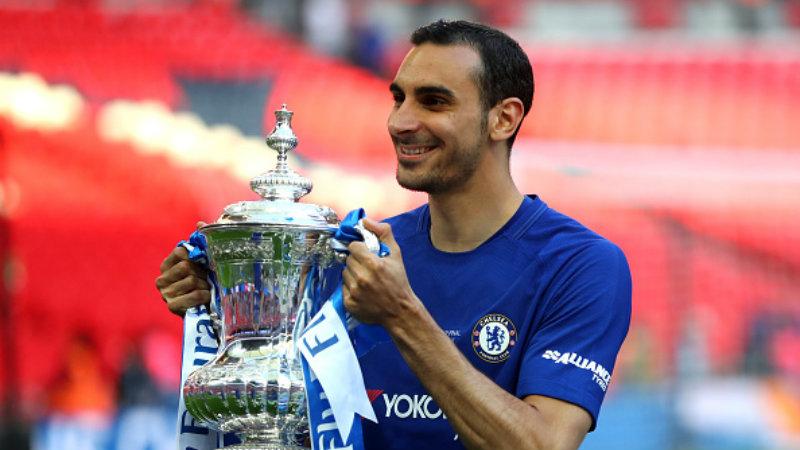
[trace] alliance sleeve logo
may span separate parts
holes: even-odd
[[[543,353],[542,358],[553,361],[557,364],[571,365],[592,373],[592,378],[605,393],[610,381],[611,376],[610,372],[597,362],[573,352],[568,352],[562,353],[556,350],[547,350]]]

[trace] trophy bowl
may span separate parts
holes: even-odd
[[[243,201],[227,206],[218,221],[199,228],[206,239],[209,264],[216,282],[217,295],[212,300],[211,310],[220,346],[214,358],[188,376],[182,389],[186,408],[195,419],[214,429],[237,434],[243,443],[226,449],[271,450],[297,449],[308,446],[307,402],[301,361],[295,343],[308,318],[306,306],[333,288],[334,278],[327,275],[342,268],[328,242],[339,224],[336,214],[327,207],[296,202],[311,189],[311,182],[290,169],[286,164],[287,152],[298,144],[291,127],[292,113],[284,107],[276,113],[276,127],[267,138],[268,145],[278,152],[278,162],[275,168],[253,179],[250,186],[263,198],[255,201]]]

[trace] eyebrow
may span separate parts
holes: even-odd
[[[435,85],[433,86],[422,86],[414,89],[414,94],[418,96],[427,95],[441,95],[445,96],[449,98],[454,98],[455,94],[449,89],[443,86]],[[393,82],[389,85],[389,90],[393,93],[403,93],[403,90],[397,83]]]
[[[397,83],[393,82],[389,85],[389,88],[390,92],[395,93],[403,93],[403,91],[399,86]]]

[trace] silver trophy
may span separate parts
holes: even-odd
[[[229,205],[217,221],[199,229],[207,240],[210,263],[219,289],[219,301],[212,300],[212,317],[217,324],[220,346],[215,358],[189,375],[184,384],[183,393],[186,408],[197,420],[225,433],[234,432],[242,439],[242,444],[225,449],[270,450],[298,449],[308,445],[307,403],[301,361],[294,344],[308,317],[306,306],[331,289],[334,277],[326,276],[326,271],[341,270],[342,265],[328,243],[338,225],[338,218],[330,208],[297,202],[312,189],[312,182],[287,166],[287,152],[295,148],[298,142],[291,128],[292,113],[284,106],[276,112],[276,126],[265,142],[279,154],[275,168],[251,180],[251,188],[263,198],[256,201],[244,201]]]

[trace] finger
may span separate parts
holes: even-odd
[[[348,289],[347,290],[347,294],[349,295],[351,291],[350,292],[350,287],[355,285],[355,276],[349,270],[345,269],[342,273],[342,280],[343,292],[344,294],[344,288]]]
[[[359,300],[361,289],[357,281],[357,279],[350,274],[343,274],[342,292],[345,308],[351,313],[358,308]]]
[[[351,258],[355,258],[356,260],[360,260],[371,257],[372,255],[365,243],[362,241],[352,241],[348,246],[348,250],[350,254],[348,258],[348,262]]]
[[[350,267],[343,272],[343,286],[347,286],[350,292],[351,296],[358,296],[365,285],[364,269],[360,267],[354,268],[355,267]]]
[[[156,285],[159,289],[163,289],[191,274],[189,263],[188,261],[181,261],[171,267],[167,270],[161,273],[156,280]]]
[[[207,225],[208,224],[202,221],[198,221],[196,224],[196,228],[199,230],[201,228]]]
[[[343,276],[343,280],[346,282],[350,282],[351,289],[359,280],[365,279],[365,274],[368,272],[364,265],[350,257],[344,271],[342,272]]]
[[[393,234],[391,226],[387,223],[379,222],[367,218],[363,218],[363,223],[365,228],[375,234],[379,240],[389,246],[392,250],[399,249]]]
[[[160,271],[163,273],[176,264],[183,260],[189,260],[188,251],[184,247],[180,246],[181,247],[177,247],[165,258],[160,267]]]
[[[196,290],[194,291],[168,300],[167,303],[169,310],[175,314],[182,315],[190,308],[196,306],[210,303],[210,291],[206,290]]]
[[[156,284],[159,289],[163,289],[170,285],[183,279],[188,276],[193,275],[204,280],[207,276],[207,270],[199,264],[187,260],[183,260],[174,265],[166,271],[161,274],[156,280]]]
[[[388,223],[379,222],[368,218],[364,218],[363,223],[365,228],[375,234],[378,238],[382,240],[391,236],[392,232],[391,227]]]
[[[175,298],[191,292],[195,290],[210,290],[210,284],[204,279],[200,278],[193,274],[190,274],[184,278],[167,286],[161,290],[162,296],[166,298]]]
[[[343,303],[346,310],[352,314],[355,308],[355,304],[352,298],[350,290],[345,283],[342,286]]]

